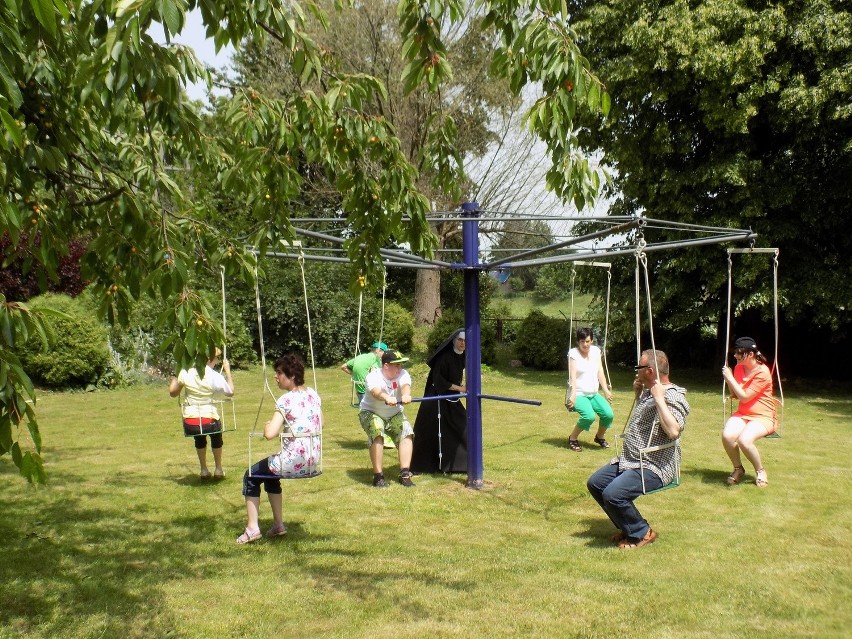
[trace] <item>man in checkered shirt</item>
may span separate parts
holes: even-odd
[[[679,445],[644,455],[644,469],[639,457],[639,449],[668,443],[678,438],[683,430],[690,408],[684,394],[687,390],[669,382],[669,363],[666,354],[659,350],[646,350],[641,355],[633,387],[636,395],[635,406],[625,433],[622,453],[592,475],[587,482],[588,490],[619,530],[611,539],[622,549],[635,548],[655,542],[657,535],[634,505],[634,500],[643,494],[643,474],[645,490],[649,492],[669,484],[674,480],[681,454]]]

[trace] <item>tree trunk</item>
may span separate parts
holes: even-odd
[[[435,321],[441,316],[441,300],[440,291],[441,275],[439,270],[418,269],[416,273],[414,304],[414,320],[416,326],[429,325],[434,325]]]

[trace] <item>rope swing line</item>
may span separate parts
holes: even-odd
[[[579,260],[572,263],[571,276],[571,310],[569,320],[569,350],[571,349],[574,338],[574,331],[573,327],[574,317],[574,304],[576,269],[576,265],[585,266],[599,267],[607,269],[607,285],[606,300],[604,333],[602,346],[602,356],[606,380],[609,387],[612,387],[606,356],[609,318],[612,274],[610,262],[585,261]],[[570,372],[566,385],[566,394],[564,403],[570,412],[573,408],[568,408],[568,402],[572,389],[570,383]]]
[[[773,309],[774,331],[774,349],[773,360],[770,370],[771,376],[776,378],[777,382],[779,397],[772,397],[780,410],[780,416],[776,410],[776,431],[766,438],[775,438],[780,437],[780,431],[783,423],[784,401],[782,382],[778,363],[779,341],[778,286],[779,248],[759,248],[752,247],[744,249],[727,248],[728,278],[726,329],[725,346],[725,365],[728,361],[728,350],[731,338],[732,308],[733,254],[772,254],[773,268]],[[733,408],[728,403],[727,388],[724,379],[722,385],[722,398],[723,422],[728,418],[728,407]]]
[[[640,472],[643,494],[648,495],[679,486],[680,482],[680,435],[675,439],[663,444],[655,446],[651,445],[656,430],[661,425],[658,418],[650,430],[648,441],[644,448],[639,449]],[[642,350],[641,343],[641,328],[640,295],[641,283],[644,279],[645,294],[652,354],[652,361],[650,365],[654,368],[656,378],[659,379],[659,374],[653,324],[653,317],[647,260],[647,256],[644,250],[646,243],[640,232],[635,257],[636,264],[635,271],[636,354],[637,367],[641,359]],[[670,483],[650,491],[646,490],[644,475],[646,460],[649,454],[673,448],[677,451],[675,457],[676,462],[674,479]],[[638,397],[634,394],[634,400],[623,429],[621,435],[615,439],[617,446],[617,456],[621,454],[619,443],[625,436],[633,414],[635,410]],[[644,278],[640,277],[640,270],[644,274]]]
[[[253,463],[252,440],[256,437],[263,437],[265,433],[256,431],[261,413],[266,392],[268,392],[276,406],[275,410],[283,417],[285,425],[279,435],[282,452],[285,447],[285,440],[294,439],[304,440],[309,451],[308,458],[317,460],[314,465],[308,467],[308,473],[303,478],[314,477],[322,473],[321,445],[322,435],[322,424],[320,428],[320,432],[302,435],[296,435],[290,432],[290,423],[286,415],[277,405],[277,398],[270,387],[267,371],[267,364],[262,324],[262,314],[259,285],[259,271],[255,265],[255,294],[258,334],[264,388],[255,418],[254,425],[249,435],[248,448],[248,462],[249,476],[258,479],[294,479],[296,478],[272,474],[250,474]],[[314,359],[310,317],[306,314],[310,348],[312,369],[314,380],[314,390],[316,390],[316,373],[313,364]],[[307,290],[304,268],[304,259],[300,257],[300,264],[306,312],[308,311]],[[317,456],[313,454],[317,446],[320,452]],[[314,439],[317,435],[319,441],[316,447]]]
[[[184,437],[191,437],[237,431],[236,408],[232,397],[221,397],[198,402],[190,400],[185,387],[178,398],[178,403],[181,408],[182,419],[185,425],[197,426],[198,432],[190,431],[184,428]],[[193,406],[198,408],[211,407],[219,416],[219,428],[215,430],[209,430],[205,431],[204,427],[211,424],[204,424],[205,418],[201,417],[195,418],[183,418],[183,410],[184,406]],[[222,310],[223,342],[222,349],[222,362],[220,366],[220,373],[224,366],[224,361],[227,357],[227,331],[226,308],[225,270],[222,265],[220,271]],[[231,405],[231,427],[229,427],[225,418],[225,401]],[[192,424],[191,420],[197,419],[198,424]]]

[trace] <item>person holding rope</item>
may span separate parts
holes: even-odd
[[[384,437],[392,437],[396,443],[400,467],[399,483],[406,487],[414,487],[410,468],[413,446],[413,430],[403,411],[402,405],[411,403],[411,377],[401,364],[410,360],[398,351],[388,351],[383,354],[381,368],[374,369],[368,373],[365,382],[367,391],[360,402],[359,420],[369,439],[370,458],[373,472],[373,486],[380,488],[388,487],[383,472]]]
[[[221,421],[214,400],[220,396],[233,397],[235,391],[231,374],[230,365],[226,358],[222,360],[222,374],[214,369],[222,353],[221,349],[216,348],[207,361],[203,379],[195,368],[181,370],[178,375],[170,380],[169,393],[171,397],[177,397],[185,390],[185,398],[182,405],[183,426],[185,435],[194,437],[194,443],[200,465],[200,478],[207,479],[212,477],[207,465],[207,436],[209,436],[215,464],[213,477],[217,479],[225,478],[222,463],[223,442]]]
[[[286,392],[278,398],[274,415],[264,426],[264,439],[271,440],[280,436],[283,429],[296,437],[284,437],[281,451],[254,464],[244,475],[242,493],[246,499],[247,523],[244,531],[235,541],[239,544],[250,543],[260,538],[259,518],[260,488],[263,483],[268,497],[273,516],[273,525],[266,533],[267,538],[286,534],[287,528],[283,521],[282,492],[280,478],[297,478],[310,476],[311,469],[316,467],[316,460],[320,455],[320,436],[322,425],[321,399],[315,390],[304,385],[305,362],[300,356],[288,353],[275,361],[275,377],[278,387]]]
[[[733,372],[726,364],[722,369],[723,378],[731,392],[739,401],[737,409],[725,423],[722,436],[723,446],[734,467],[727,480],[728,485],[738,484],[746,473],[741,460],[741,451],[754,467],[756,475],[755,484],[762,488],[768,486],[768,476],[754,442],[775,432],[776,426],[776,415],[772,376],[765,357],[759,350],[755,341],[750,337],[741,337],[734,342],[734,356],[737,362]]]
[[[414,425],[414,436],[411,469],[413,473],[467,473],[467,414],[465,406],[457,398],[428,401],[421,404]],[[424,398],[445,395],[466,393],[464,379],[466,360],[465,351],[466,347],[465,330],[459,327],[436,350],[427,362],[430,369],[424,392]]]
[[[644,466],[640,456],[640,449],[663,444],[678,438],[684,427],[690,408],[684,394],[686,389],[669,382],[669,360],[663,351],[649,349],[641,353],[633,387],[635,395],[634,407],[625,431],[622,454],[590,476],[586,487],[619,531],[610,538],[622,549],[638,548],[654,542],[658,536],[634,505],[635,499],[647,491],[658,489],[674,481],[680,451],[678,447],[662,450],[653,463],[646,459]]]
[[[569,409],[578,412],[579,418],[568,440],[569,448],[575,452],[583,452],[577,439],[582,431],[588,432],[594,422],[596,415],[599,416],[599,427],[593,441],[605,450],[609,445],[605,438],[606,432],[613,422],[614,414],[611,406],[613,395],[608,385],[602,364],[602,352],[600,348],[592,344],[593,332],[591,328],[584,327],[576,330],[577,346],[569,350],[568,355],[570,393],[566,403]],[[602,388],[606,399],[599,393]]]
[[[361,354],[349,360],[340,366],[340,370],[350,376],[354,384],[358,403],[361,401],[366,391],[364,381],[368,373],[375,368],[380,368],[382,364],[381,360],[382,356],[388,349],[387,344],[378,340],[372,344],[370,352]]]

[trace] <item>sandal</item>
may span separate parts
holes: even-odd
[[[611,536],[610,539],[613,543],[619,544],[624,541],[628,539],[626,535],[620,531]]]
[[[582,452],[582,448],[579,444],[578,440],[569,438],[568,442],[568,446],[572,451],[577,452]]]
[[[739,483],[745,474],[744,466],[735,466],[733,471],[728,477],[726,481],[728,485],[735,485]]]
[[[282,536],[287,534],[287,525],[282,523],[281,525],[276,525],[269,529],[265,534],[266,537],[273,537]]]
[[[762,468],[756,471],[756,477],[755,482],[756,486],[760,488],[764,488],[768,486],[768,479],[766,471],[764,468]]]
[[[628,538],[618,544],[619,549],[631,549],[641,547],[655,542],[658,536],[656,532],[649,528],[643,538],[638,540],[632,540]]]
[[[247,544],[253,542],[261,537],[261,533],[259,529],[252,532],[247,527],[243,533],[236,540],[236,544]]]
[[[598,444],[601,448],[606,449],[610,447],[609,443],[607,442],[605,438],[601,438],[595,437],[594,442]]]

